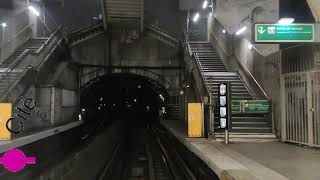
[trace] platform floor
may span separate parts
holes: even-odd
[[[236,142],[227,145],[221,142],[208,141],[207,139],[201,138],[187,138],[186,133],[187,128],[183,121],[162,121],[162,124],[174,135],[192,151],[200,157],[212,169],[221,177],[223,171],[235,171],[233,172],[241,171],[248,172],[258,179],[269,180],[280,180],[284,179],[301,180],[320,180],[320,150],[314,149],[278,142]]]

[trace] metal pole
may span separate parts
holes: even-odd
[[[4,59],[3,60],[4,56],[4,27],[2,27],[2,31],[1,35],[2,33],[1,40],[1,63]]]
[[[44,37],[46,37],[46,10],[44,6],[43,5],[44,18],[43,23],[44,21],[44,28],[43,29]]]
[[[286,127],[287,129],[286,122],[287,124],[286,115],[287,110],[286,105],[287,105],[286,98],[285,80],[284,75],[282,69],[282,52],[280,49],[279,53],[280,65],[279,69],[280,83],[280,93],[281,117],[281,129],[280,133],[282,142],[285,142],[287,138],[287,132]]]
[[[229,144],[229,134],[228,129],[225,129],[225,144]]]
[[[231,111],[231,102],[232,104],[231,97],[232,99],[231,94],[231,84],[229,81],[227,84],[227,121],[225,131],[225,144],[229,144],[229,130],[231,123],[232,118]]]

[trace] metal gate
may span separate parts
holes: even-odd
[[[320,146],[320,71],[308,71],[306,72],[292,73],[283,75],[283,83],[284,81],[282,92],[285,110],[283,113],[283,133],[285,133],[285,140],[292,142],[316,146]]]

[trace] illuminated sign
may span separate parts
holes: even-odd
[[[286,25],[278,24],[255,24],[255,30],[254,28],[255,36],[255,41],[256,43],[281,42],[319,42],[320,35],[318,31],[317,30],[317,24],[290,24]]]

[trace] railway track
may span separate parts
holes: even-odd
[[[166,132],[156,124],[151,124],[147,127],[132,128],[127,131],[125,140],[119,147],[115,153],[113,161],[109,163],[105,173],[97,179],[100,180],[195,180],[199,179],[194,173],[180,154],[166,137]]]

